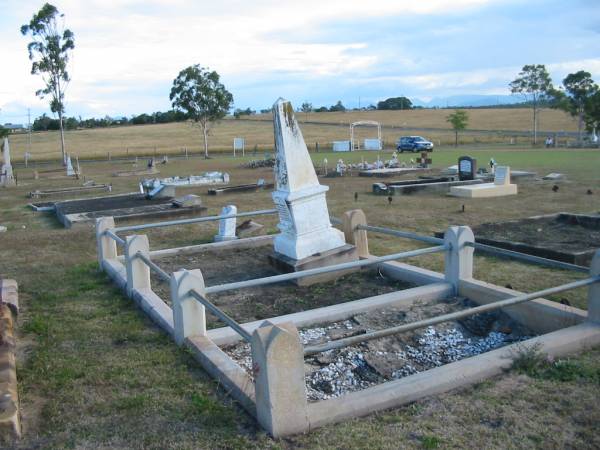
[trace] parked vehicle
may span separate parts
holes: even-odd
[[[422,151],[433,151],[434,144],[420,136],[403,136],[396,142],[397,148],[400,152],[409,151],[415,152]]]

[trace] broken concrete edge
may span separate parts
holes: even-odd
[[[18,305],[17,294],[17,283],[13,280],[0,280],[2,284],[2,298],[9,297],[14,297],[14,303],[9,303],[4,301],[0,302],[0,366],[3,370],[0,370],[0,441],[11,441],[21,437],[21,426],[20,422],[18,390],[16,368],[16,360],[15,353],[16,343],[14,333],[14,324],[13,315],[15,315],[15,304]]]
[[[309,404],[310,429],[369,414],[373,412],[397,407],[430,396],[478,383],[487,378],[497,375],[510,368],[515,356],[525,348],[539,347],[540,351],[550,357],[562,357],[600,344],[600,325],[588,322],[560,330],[469,358],[435,368],[394,381],[389,382],[360,391],[347,394],[342,397]]]

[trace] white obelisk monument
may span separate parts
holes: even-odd
[[[279,233],[274,240],[274,249],[277,254],[283,255],[293,260],[299,260],[334,249],[345,246],[344,234],[331,226],[326,199],[327,186],[320,185],[300,129],[294,115],[291,103],[280,98],[273,106],[274,130],[276,155],[275,170],[276,188],[272,196],[279,213]]]
[[[11,161],[9,143],[8,138],[4,138],[3,147],[3,163],[0,169],[0,186],[6,187],[15,185],[15,181],[12,168]]]

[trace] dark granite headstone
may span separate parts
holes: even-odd
[[[475,176],[477,172],[477,164],[475,159],[469,156],[461,156],[458,161],[458,170],[459,180],[463,181],[464,180],[471,180],[475,179]]]

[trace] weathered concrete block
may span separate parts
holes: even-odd
[[[196,335],[206,336],[206,320],[205,307],[189,294],[192,289],[205,296],[205,285],[202,273],[198,268],[194,270],[181,270],[172,274],[170,283],[171,291],[174,337],[178,345],[183,345],[185,338]]]
[[[458,292],[459,280],[472,279],[473,269],[473,256],[474,248],[465,244],[469,242],[474,242],[474,235],[471,229],[466,226],[454,226],[448,228],[444,235],[445,243],[451,247],[445,254],[445,280],[454,286],[456,294]]]
[[[139,258],[135,255],[140,252],[149,259],[149,242],[146,235],[132,235],[126,237],[126,241],[124,253],[125,257],[125,262],[127,277],[127,293],[131,298],[134,289],[151,289],[150,272],[150,268]]]
[[[289,322],[275,325],[265,320],[262,326],[254,331],[251,344],[255,378],[257,420],[272,436],[278,437],[303,432],[309,430],[309,423],[304,370],[303,348],[295,325]]]

